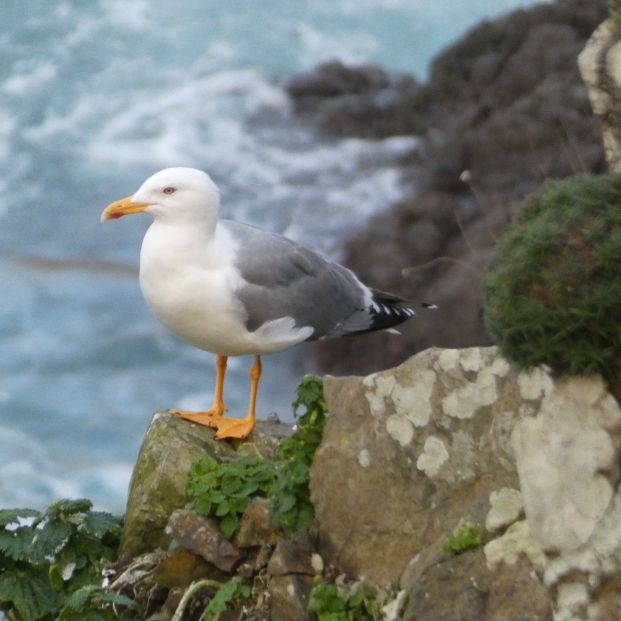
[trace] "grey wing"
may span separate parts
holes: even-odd
[[[292,317],[296,327],[312,326],[313,332],[309,340],[365,331],[372,327],[373,318],[369,310],[372,292],[360,282],[352,272],[337,264],[329,262],[317,254],[284,237],[259,230],[249,226],[226,221],[226,225],[239,244],[235,264],[245,284],[236,292],[247,313],[246,326],[249,331],[254,331],[267,322],[284,317]]]

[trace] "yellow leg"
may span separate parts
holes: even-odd
[[[259,381],[261,376],[262,366],[260,356],[257,355],[249,373],[251,380],[251,387],[248,414],[246,418],[240,419],[222,417],[215,422],[215,426],[218,430],[216,436],[219,439],[233,438],[240,439],[247,437],[254,429],[256,422],[256,416],[255,412]]]
[[[214,403],[211,409],[207,411],[192,412],[174,409],[168,411],[174,415],[197,424],[217,428],[217,420],[221,418],[227,408],[223,400],[224,382],[227,365],[227,356],[216,355],[216,367],[217,371],[215,395]]]

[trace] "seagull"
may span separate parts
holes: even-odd
[[[261,356],[285,350],[301,342],[390,329],[416,314],[406,299],[365,286],[351,270],[333,262],[283,236],[245,224],[219,218],[220,203],[219,190],[208,174],[195,168],[177,167],[162,170],[147,179],[133,195],[111,203],[101,214],[102,222],[141,212],[154,218],[144,237],[140,255],[140,286],[147,303],[154,315],[170,330],[193,346],[216,354],[217,371],[214,404],[208,411],[193,412],[171,409],[172,414],[197,424],[215,428],[217,439],[239,439],[247,437],[256,425],[255,407],[261,371]],[[228,356],[255,355],[250,371],[250,397],[247,417],[241,419],[225,416],[224,383]]]

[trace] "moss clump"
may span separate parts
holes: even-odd
[[[454,530],[452,534],[447,537],[443,543],[443,551],[447,553],[460,554],[468,550],[479,548],[483,545],[483,531],[477,524],[470,522],[466,522],[461,524]]]
[[[501,242],[496,262],[487,277],[484,288],[484,310],[486,326],[505,357],[524,369],[543,363],[558,371],[576,373],[600,373],[610,381],[617,372],[621,356],[621,175],[611,174],[602,176],[582,175],[547,184],[528,198]]]

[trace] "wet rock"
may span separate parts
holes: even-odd
[[[271,520],[269,502],[266,498],[256,497],[251,500],[241,517],[234,536],[234,542],[237,547],[242,548],[247,548],[265,545],[276,545],[278,538],[278,529]]]
[[[241,561],[243,556],[237,548],[222,535],[216,519],[202,516],[194,511],[186,509],[178,509],[171,514],[165,533],[176,541],[184,548],[200,556],[224,572],[231,572]]]

